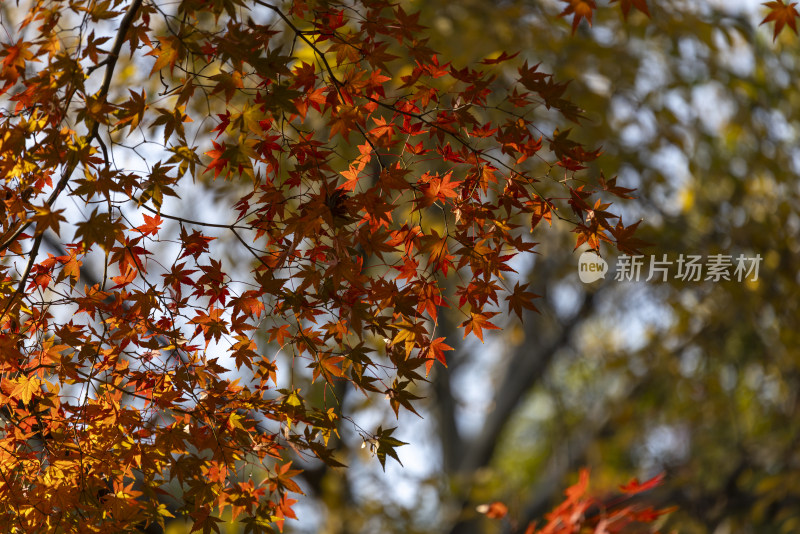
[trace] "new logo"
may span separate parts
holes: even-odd
[[[591,283],[601,278],[605,278],[605,275],[608,271],[608,265],[605,260],[593,251],[585,251],[580,255],[578,263],[579,267],[578,272],[581,282],[586,283]]]

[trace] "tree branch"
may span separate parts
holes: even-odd
[[[499,436],[526,392],[541,380],[556,353],[562,348],[568,345],[573,334],[592,310],[596,293],[587,292],[577,313],[563,326],[559,335],[540,351],[532,351],[530,344],[524,343],[517,347],[507,367],[505,377],[498,388],[494,410],[487,416],[482,430],[466,456],[459,470],[468,473],[487,465],[490,461],[497,445]],[[531,330],[526,329],[526,338],[533,338]]]
[[[484,427],[463,455],[458,471],[465,477],[460,503],[462,512],[461,517],[451,529],[451,534],[466,534],[476,531],[476,525],[465,513],[470,504],[469,495],[472,483],[467,476],[490,463],[503,430],[525,394],[541,380],[557,352],[569,344],[570,340],[577,329],[592,312],[597,292],[608,286],[603,286],[594,293],[585,293],[579,309],[562,327],[558,336],[539,351],[531,350],[530,344],[524,343],[517,347],[511,358],[504,377],[498,388],[494,410],[485,418]],[[533,328],[530,324],[526,329],[526,339],[533,339]]]
[[[125,37],[132,24],[141,5],[143,0],[133,0],[121,22],[112,48],[107,59],[103,82],[97,95],[99,101],[105,101],[107,97],[120,50],[125,41]],[[74,151],[64,172],[46,201],[46,205],[51,207],[66,187],[79,161]],[[0,251],[7,249],[33,222],[29,221],[20,226],[11,236],[0,244]],[[99,122],[94,121],[86,140],[87,148],[99,136]],[[38,244],[34,243],[31,251],[38,250]],[[29,263],[35,261],[35,257],[29,260]],[[37,237],[39,244],[41,243],[41,237]]]

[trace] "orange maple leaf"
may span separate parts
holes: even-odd
[[[183,55],[183,47],[178,38],[172,37],[159,38],[159,48],[154,48],[145,55],[151,55],[157,58],[153,66],[150,74],[151,76],[155,73],[168,66],[170,67],[170,75],[173,71],[176,63]]]
[[[373,118],[373,121],[378,125],[367,133],[379,138],[386,135],[390,140],[394,132],[395,125],[392,123],[381,117]]]
[[[569,4],[559,16],[566,16],[573,13],[572,32],[574,34],[582,18],[586,19],[590,26],[592,25],[593,10],[596,9],[596,4],[595,0],[561,0],[561,1]]]
[[[497,314],[497,312],[493,312],[477,313],[471,312],[471,318],[461,323],[461,326],[465,328],[464,338],[472,331],[483,343],[483,329],[492,330],[490,329],[495,329],[499,330],[500,328],[489,322],[490,318]]]
[[[156,235],[163,221],[157,213],[154,217],[147,216],[149,215],[143,213],[144,223],[134,229],[140,232],[145,236],[150,235]]]
[[[800,15],[794,6],[798,3],[794,2],[787,5],[781,0],[766,2],[762,4],[771,10],[760,24],[761,25],[773,21],[775,22],[773,37],[773,42],[786,24],[793,30],[795,34],[798,34],[796,19]]]
[[[78,260],[76,252],[72,249],[67,256],[61,256],[57,258],[63,264],[62,273],[59,279],[62,279],[66,277],[70,277],[72,283],[77,282],[80,277],[80,268],[83,264],[82,261]]]
[[[429,346],[427,352],[428,360],[426,363],[426,375],[429,373],[435,360],[440,361],[446,368],[447,366],[446,358],[444,352],[445,351],[455,350],[443,341],[447,338],[441,337],[433,340]]]

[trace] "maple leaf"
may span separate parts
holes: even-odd
[[[330,132],[329,137],[333,138],[336,134],[340,134],[346,142],[349,142],[349,136],[353,131],[363,127],[365,123],[364,115],[360,111],[351,105],[340,106],[336,112],[332,114],[330,121]]]
[[[391,139],[394,132],[395,126],[394,124],[381,117],[373,118],[373,120],[377,126],[368,132],[370,134],[379,139],[380,138],[385,136]]]
[[[611,0],[611,3],[619,2],[623,15],[623,17],[626,21],[632,6],[649,17],[651,16],[649,12],[646,0]]]
[[[615,177],[607,181],[601,171],[599,179],[600,185],[602,189],[620,198],[629,199],[636,198],[631,195],[635,190],[618,186],[616,185],[617,177]]]
[[[517,56],[519,52],[509,55],[507,52],[503,51],[498,57],[491,59],[487,58],[481,61],[480,63],[488,65],[492,65],[501,63],[512,59]]]
[[[497,314],[497,312],[488,312],[480,313],[470,312],[471,317],[460,325],[465,328],[464,338],[472,331],[483,343],[483,329],[492,330],[499,330],[500,328],[489,322],[489,319]]]
[[[380,426],[377,430],[376,435],[374,438],[376,445],[375,451],[383,469],[385,470],[385,466],[386,456],[392,457],[399,463],[402,465],[394,448],[408,444],[391,436],[396,429],[396,427],[384,429]]]
[[[270,334],[269,338],[269,342],[276,341],[280,346],[284,346],[284,341],[287,337],[291,337],[291,334],[289,332],[290,325],[286,324],[279,327],[274,327],[266,331]]]
[[[306,93],[314,88],[317,80],[315,72],[315,66],[304,61],[300,65],[296,66],[292,73],[294,77],[294,81],[292,87]]]
[[[428,152],[428,150],[424,148],[423,144],[424,143],[420,142],[415,145],[412,145],[408,143],[405,144],[405,150],[412,154],[417,155],[422,155]]]
[[[75,235],[76,239],[80,238],[87,249],[96,243],[101,245],[104,250],[109,251],[112,247],[115,241],[125,241],[121,236],[124,227],[120,219],[112,219],[110,214],[106,212],[99,212],[96,207],[86,222],[78,223]]]
[[[276,466],[274,476],[270,477],[270,481],[276,489],[280,487],[289,491],[303,495],[304,494],[300,487],[293,479],[293,478],[301,473],[301,471],[291,469],[292,462],[290,461],[284,464]]]
[[[419,397],[410,393],[407,389],[412,383],[410,380],[403,380],[395,379],[391,387],[385,393],[396,416],[399,417],[399,410],[401,406],[412,412],[416,415],[421,417],[414,407],[411,401],[419,400]],[[404,367],[405,362],[398,365],[398,369]],[[416,361],[417,359],[412,359]]]
[[[640,484],[636,478],[632,479],[628,484],[622,485],[618,488],[624,493],[631,494],[635,494],[649,490],[661,484],[666,476],[663,472]]]
[[[185,130],[182,124],[192,122],[192,118],[185,113],[185,106],[178,106],[172,109],[156,107],[155,109],[159,115],[151,124],[151,129],[160,126],[164,126],[164,144],[168,142],[173,133],[177,133],[181,139],[185,137]]]
[[[170,75],[174,69],[176,62],[183,58],[185,54],[185,50],[179,37],[164,37],[159,40],[159,47],[152,50],[145,55],[151,55],[157,58],[151,70],[151,75],[168,66],[170,67]]]
[[[122,129],[126,124],[129,128],[129,133],[133,131],[141,122],[147,109],[146,98],[146,94],[143,88],[139,94],[129,88],[130,98],[129,100],[121,104],[115,114],[118,119],[114,129]]]
[[[220,529],[216,524],[225,522],[221,519],[210,514],[212,510],[210,506],[204,506],[188,514],[194,519],[190,533],[202,530],[204,534],[210,533],[212,531],[219,533]]]
[[[4,70],[13,68],[19,71],[24,71],[26,62],[34,58],[34,54],[29,50],[31,43],[20,40],[13,45],[6,45],[0,52],[0,56],[4,57],[2,64]]]
[[[59,280],[68,277],[70,277],[72,285],[76,283],[80,277],[80,268],[83,264],[83,262],[77,259],[77,255],[75,250],[70,250],[68,256],[61,256],[57,258],[63,265],[63,266]]]
[[[115,285],[111,289],[116,289],[127,285],[133,282],[136,278],[138,274],[138,270],[134,267],[132,265],[128,265],[124,273],[118,276],[111,277],[112,283],[113,281]]]
[[[525,290],[529,284],[521,285],[517,282],[512,293],[506,297],[506,301],[508,301],[508,307],[509,313],[514,312],[522,321],[522,309],[525,308],[537,312],[539,311],[531,301],[536,298],[541,298],[541,296]]]
[[[258,298],[259,293],[255,291],[247,291],[240,296],[233,298],[231,302],[234,313],[242,313],[248,316],[254,316],[259,319],[265,310],[265,306],[261,299]]]
[[[218,132],[214,140],[218,139],[220,135],[224,133],[230,124],[231,120],[231,115],[230,111],[226,110],[225,114],[216,114],[221,123],[211,130],[211,132]]]
[[[328,354],[320,354],[318,360],[319,361],[312,362],[308,367],[313,369],[312,382],[314,382],[321,375],[329,382],[331,381],[331,377],[343,377],[343,372],[339,365],[337,365],[344,361],[344,357],[340,356],[335,356]]]
[[[424,337],[427,332],[423,323],[417,322],[412,323],[406,320],[403,320],[395,324],[390,327],[399,331],[391,341],[391,346],[399,346],[402,342],[405,347],[405,355],[408,359],[415,346],[420,345],[420,339]]]
[[[396,279],[405,279],[409,281],[419,276],[418,270],[419,264],[416,260],[407,257],[403,259],[403,267],[392,267],[398,270],[399,274],[397,275]]]
[[[446,358],[444,352],[455,349],[444,342],[446,338],[442,337],[432,340],[430,344],[426,349],[426,353],[428,360],[426,363],[426,375],[429,374],[435,360],[437,360],[447,368]]]
[[[622,252],[626,254],[635,255],[641,254],[640,248],[651,246],[652,244],[633,236],[641,221],[638,221],[630,226],[625,227],[620,219],[615,227],[609,229],[617,242],[617,248]]]
[[[571,231],[578,234],[574,250],[578,248],[585,243],[591,248],[599,253],[600,241],[611,242],[611,240],[607,234],[605,228],[601,228],[598,223],[598,220],[594,219],[589,225],[579,224]],[[613,233],[613,229],[609,229]]]
[[[216,238],[202,235],[199,231],[195,230],[191,234],[187,234],[184,228],[182,226],[180,237],[184,250],[180,258],[182,258],[190,255],[197,259],[200,254],[208,252],[209,243]]]
[[[419,179],[418,184],[423,195],[418,201],[414,211],[428,207],[439,201],[444,203],[449,199],[453,199],[458,197],[458,193],[457,189],[464,183],[460,181],[451,181],[452,172],[448,172],[444,176],[432,175],[426,173]]]
[[[572,32],[574,34],[579,24],[581,19],[585,18],[591,27],[593,12],[596,8],[595,0],[560,0],[568,4],[559,16],[566,16],[573,13]]]
[[[243,88],[243,81],[241,73],[235,69],[233,72],[228,72],[222,71],[210,77],[210,79],[217,82],[212,91],[212,95],[220,92],[224,92],[226,103],[229,102],[238,89]]]
[[[773,37],[773,42],[786,24],[793,30],[795,34],[798,34],[796,18],[800,15],[794,6],[798,3],[794,2],[786,5],[783,0],[773,0],[775,1],[766,2],[762,4],[771,10],[760,24],[761,25],[770,22],[775,22]]]
[[[29,404],[34,396],[39,392],[41,385],[40,380],[36,377],[30,377],[26,375],[21,375],[16,381],[10,395],[21,400],[25,405]]]
[[[253,364],[259,360],[259,355],[255,350],[257,347],[255,343],[245,335],[237,335],[235,337],[237,341],[231,348],[231,354],[235,360],[236,368],[240,369],[245,366],[252,371],[253,369]]]
[[[544,218],[552,227],[552,210],[550,206],[550,202],[538,197],[532,201],[531,220],[531,232],[535,229],[539,222]]]
[[[411,172],[407,169],[400,168],[398,164],[395,163],[383,169],[379,177],[378,183],[381,188],[387,191],[394,190],[402,190],[411,189],[412,185],[404,177]]]
[[[66,218],[62,214],[64,210],[60,210],[52,211],[49,204],[45,203],[40,208],[39,206],[35,207],[36,214],[33,218],[37,225],[37,232],[41,232],[48,229],[52,229],[57,235],[60,234],[60,222],[62,221],[66,222]]]
[[[195,334],[202,332],[206,341],[206,346],[213,339],[218,342],[222,335],[227,335],[229,331],[226,323],[221,316],[225,310],[222,308],[210,309],[208,314],[200,310],[197,311],[195,317],[188,323],[196,325]]]
[[[579,473],[579,480],[573,485],[567,488],[565,492],[568,502],[575,502],[587,493],[590,478],[588,469],[582,468]]]
[[[253,142],[248,143],[247,140],[242,144],[228,146],[226,143],[218,144],[212,140],[213,149],[204,153],[213,159],[208,165],[206,172],[214,169],[214,179],[218,178],[221,173],[226,178],[230,178],[235,169],[241,175],[249,175],[253,178],[253,172],[250,160],[255,155],[252,148]]]
[[[4,45],[0,51],[0,57],[4,57],[0,71],[0,79],[6,80],[6,84],[0,89],[0,94],[4,93],[15,84],[18,79],[25,71],[27,62],[32,61],[40,61],[34,57],[33,52],[29,50],[31,43],[21,40],[12,45]]]
[[[450,267],[453,265],[454,256],[449,254],[448,236],[439,236],[438,232],[432,230],[430,235],[423,236],[421,239],[420,251],[428,254],[428,261],[427,266],[433,265],[434,272],[440,271],[446,276]],[[436,319],[435,314],[432,314],[432,318]]]
[[[155,235],[157,234],[162,223],[163,222],[160,216],[157,214],[153,217],[147,216],[149,215],[143,213],[144,223],[135,229],[140,232],[145,236],[150,235]]]
[[[408,14],[404,11],[402,7],[398,5],[395,10],[395,19],[398,23],[398,27],[403,33],[403,35],[410,38],[415,34],[420,32],[427,27],[420,24],[419,23],[420,12]]]

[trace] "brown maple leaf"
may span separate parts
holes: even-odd
[[[626,21],[631,8],[633,7],[640,11],[649,17],[651,16],[648,9],[647,5],[646,0],[611,0],[611,3],[619,2],[623,15],[623,17]]]

